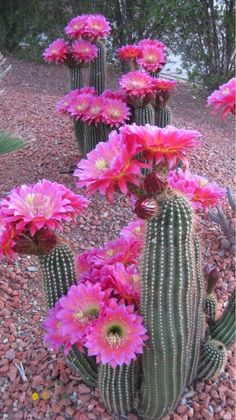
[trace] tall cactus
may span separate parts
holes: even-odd
[[[146,326],[148,330],[149,340],[142,357],[143,371],[143,382],[141,390],[141,399],[139,409],[140,414],[146,419],[158,419],[163,417],[169,412],[174,409],[180,398],[184,389],[196,372],[200,349],[199,340],[202,334],[202,319],[199,313],[202,309],[203,300],[201,271],[196,256],[194,241],[193,214],[189,203],[181,196],[173,195],[166,199],[161,205],[160,215],[148,222],[146,230],[144,252],[141,269],[142,283],[141,311],[144,317]]]
[[[160,110],[155,109],[155,125],[156,125],[161,128],[163,128],[171,124],[172,118],[172,116],[171,111],[169,106],[165,106],[165,107],[158,109]]]
[[[95,44],[98,50],[98,54],[96,59],[91,63],[89,84],[90,86],[95,88],[97,93],[97,94],[101,94],[105,90],[106,82],[106,50],[103,41],[99,41]]]
[[[66,294],[68,289],[71,285],[76,284],[76,279],[74,259],[74,255],[67,244],[62,244],[57,246],[47,255],[43,255],[39,256],[39,259],[43,275],[44,288],[47,306],[49,308],[53,307],[60,297]],[[97,367],[94,359],[78,351],[76,346],[73,347],[68,357],[69,362],[73,365],[82,379],[91,387],[95,387],[97,382]]]

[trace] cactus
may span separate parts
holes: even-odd
[[[104,44],[102,41],[96,42],[96,46],[98,50],[98,54],[96,59],[91,63],[90,72],[90,77],[89,84],[90,86],[95,88],[97,93],[97,94],[101,94],[105,89],[106,83],[106,52]]]
[[[227,249],[231,250],[235,255],[236,249],[236,225],[235,220],[236,202],[229,187],[227,189],[227,199],[232,211],[232,216],[230,220],[227,220],[227,219],[221,207],[217,205],[217,211],[215,212],[209,210],[208,215],[211,221],[215,223],[219,224],[225,236],[221,238],[221,246],[226,249]]]
[[[208,323],[214,321],[216,316],[216,312],[217,304],[216,296],[212,293],[206,296],[204,302],[204,311],[206,315],[208,322]]]
[[[67,244],[62,244],[57,246],[47,255],[43,255],[39,256],[39,259],[43,275],[44,288],[47,306],[49,308],[53,307],[62,295],[66,294],[68,289],[72,284],[76,284],[76,280],[74,260],[74,255]],[[91,387],[95,387],[97,380],[97,368],[94,359],[79,352],[74,345],[68,357],[69,362],[75,367],[78,372],[80,377]]]
[[[171,124],[172,116],[169,106],[166,106],[158,110],[156,108],[155,113],[155,125],[156,125],[161,128],[163,128]]]
[[[131,412],[133,408],[134,404],[135,394],[137,390],[137,362],[133,362],[129,365],[123,365],[113,368],[108,364],[104,365],[100,365],[99,370],[99,377],[98,382],[102,400],[110,412],[120,416],[124,416]]]
[[[217,340],[209,340],[204,346],[201,355],[197,374],[197,378],[203,380],[207,380],[211,379],[219,374],[224,367],[227,359],[227,351],[223,343]]]
[[[235,289],[231,297],[227,307],[224,312],[222,316],[211,325],[209,327],[209,333],[212,339],[217,340],[222,342],[226,348],[230,348],[236,339],[235,320],[236,313],[235,312],[236,307],[235,296]]]
[[[202,293],[202,278],[199,263],[196,257],[196,252],[193,237],[193,216],[191,208],[187,201],[182,197],[175,195],[166,199],[162,205],[160,215],[148,222],[146,233],[143,260],[141,269],[142,277],[142,289],[141,308],[148,331],[149,339],[142,358],[143,370],[143,382],[141,390],[141,400],[139,408],[140,414],[146,419],[158,419],[163,417],[176,406],[186,385],[190,379],[195,376],[199,355],[199,343],[202,332],[202,322],[201,313],[203,300]]]
[[[79,65],[69,66],[69,75],[70,89],[73,90],[82,88],[83,86],[82,67]],[[73,119],[73,122],[76,139],[78,144],[79,150],[82,156],[84,155],[84,149],[85,125],[83,121],[81,119],[77,120]]]
[[[147,124],[154,125],[155,123],[155,118],[154,111],[153,107],[149,104],[148,105],[138,108],[138,107],[134,109],[134,120],[137,125],[143,125]]]

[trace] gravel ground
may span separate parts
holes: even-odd
[[[39,269],[35,257],[21,257],[11,264],[2,262],[0,268],[0,418],[14,420],[22,419],[81,420],[101,420],[112,419],[100,401],[98,390],[92,393],[66,364],[65,356],[60,352],[51,354],[43,344],[41,323],[45,317],[46,313]],[[3,84],[5,90],[0,102],[0,129],[6,129],[28,140],[28,146],[23,150],[1,157],[0,194],[4,195],[14,186],[24,183],[31,183],[43,178],[60,182],[75,190],[75,183],[71,173],[80,157],[76,147],[71,122],[55,114],[55,104],[67,91],[67,72],[63,66],[25,63],[9,58],[12,65],[12,71]],[[179,84],[170,102],[173,113],[173,122],[176,126],[197,129],[203,134],[202,146],[191,154],[191,168],[196,172],[215,180],[224,186],[230,185],[234,189],[234,130],[233,117],[224,122],[217,116],[212,116],[205,106],[205,95],[187,84]],[[187,389],[175,413],[164,419],[202,419],[231,420],[235,419],[234,411],[235,401],[235,347],[228,354],[228,362],[223,373],[214,381],[196,382]],[[98,195],[93,197],[89,211],[79,218],[79,225],[74,227],[65,226],[65,232],[78,252],[115,238],[122,227],[133,218],[125,198],[118,198],[112,208],[104,198]],[[235,258],[228,252],[222,252],[219,245],[220,230],[209,221],[206,215],[202,213],[199,231],[201,237],[204,262],[216,265],[220,271],[220,277],[216,290],[218,298],[218,316],[222,312],[234,287],[234,274]],[[17,368],[21,362],[28,382],[24,382]],[[111,73],[108,84],[113,87],[115,83]],[[136,420],[136,415],[130,415],[129,420]],[[34,401],[35,392],[38,399]],[[226,203],[225,210],[229,212]]]

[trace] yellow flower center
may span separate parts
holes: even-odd
[[[106,254],[107,255],[111,257],[114,256],[114,250],[111,249],[107,251]]]
[[[143,81],[139,80],[133,80],[129,83],[131,83],[131,87],[132,86],[135,88],[141,88],[145,86],[145,83]]]
[[[139,282],[139,276],[134,274],[132,277],[133,282],[135,283]]]
[[[84,317],[84,313],[80,310],[74,314],[74,317],[77,319],[82,321]]]
[[[201,179],[200,182],[200,187],[202,187],[206,185],[207,185],[208,181],[204,179]]]
[[[118,109],[112,109],[109,111],[110,115],[114,118],[116,118],[120,117],[121,113]]]
[[[230,92],[228,88],[225,88],[222,93],[225,95],[226,95]]]
[[[150,54],[144,57],[146,62],[152,63],[156,61],[156,56],[152,54]]]
[[[134,228],[134,231],[138,233],[141,231],[141,228],[138,226]]]

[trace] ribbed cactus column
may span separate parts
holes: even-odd
[[[220,341],[224,344],[226,348],[230,348],[236,339],[235,318],[236,320],[236,308],[235,289],[230,299],[229,303],[222,316],[216,321],[209,326],[209,333],[212,339]]]
[[[172,116],[170,108],[166,104],[166,106],[160,109],[159,110],[155,109],[155,125],[161,128],[163,128],[171,124]]]
[[[47,306],[49,308],[53,307],[62,295],[66,294],[68,289],[72,284],[76,284],[76,280],[74,259],[74,255],[67,244],[62,244],[57,246],[47,255],[39,256],[39,259],[43,274],[44,288]],[[78,372],[80,377],[91,387],[95,387],[97,382],[97,369],[95,361],[93,358],[79,352],[75,345],[73,348],[68,357],[69,362],[72,363]]]
[[[106,52],[104,42],[100,41],[96,43],[96,46],[98,50],[98,54],[96,59],[92,61],[90,69],[90,77],[89,84],[90,86],[95,88],[97,93],[97,94],[101,94],[105,89],[106,85]]]
[[[137,388],[137,362],[131,362],[131,365],[123,365],[113,368],[108,364],[104,365],[100,365],[99,370],[99,378],[98,382],[102,400],[105,405],[111,413],[118,415],[126,416],[131,412],[133,408],[135,395]]]
[[[83,87],[83,82],[82,67],[79,65],[69,66],[69,78],[70,88],[71,90],[80,89]],[[84,142],[85,130],[85,126],[82,120],[81,119],[77,120],[74,119],[73,122],[76,139],[78,144],[79,150],[82,156],[84,155]]]
[[[138,125],[143,125],[147,124],[154,125],[155,123],[155,117],[154,110],[151,104],[149,104],[143,107],[135,107],[134,110],[134,122]]]
[[[202,293],[199,289],[202,285],[201,271],[196,268],[197,261],[193,233],[193,214],[190,205],[183,197],[175,195],[170,190],[169,195],[160,205],[161,209],[159,216],[147,222],[145,238],[144,254],[142,258],[141,277],[142,286],[141,309],[148,332],[149,338],[142,357],[143,379],[141,390],[141,400],[139,406],[139,413],[145,419],[160,419],[174,409],[191,377],[195,374],[199,356],[199,345],[194,344],[202,335],[202,319],[198,311],[202,311]]]
[[[86,154],[93,150],[99,142],[108,140],[107,139],[110,131],[109,127],[102,123],[97,124],[92,123],[86,126],[86,134],[85,141],[84,150]]]
[[[227,350],[221,341],[215,340],[209,340],[203,347],[201,356],[199,362],[198,370],[197,374],[197,378],[203,380],[209,380],[218,375],[224,367],[227,360]]]

